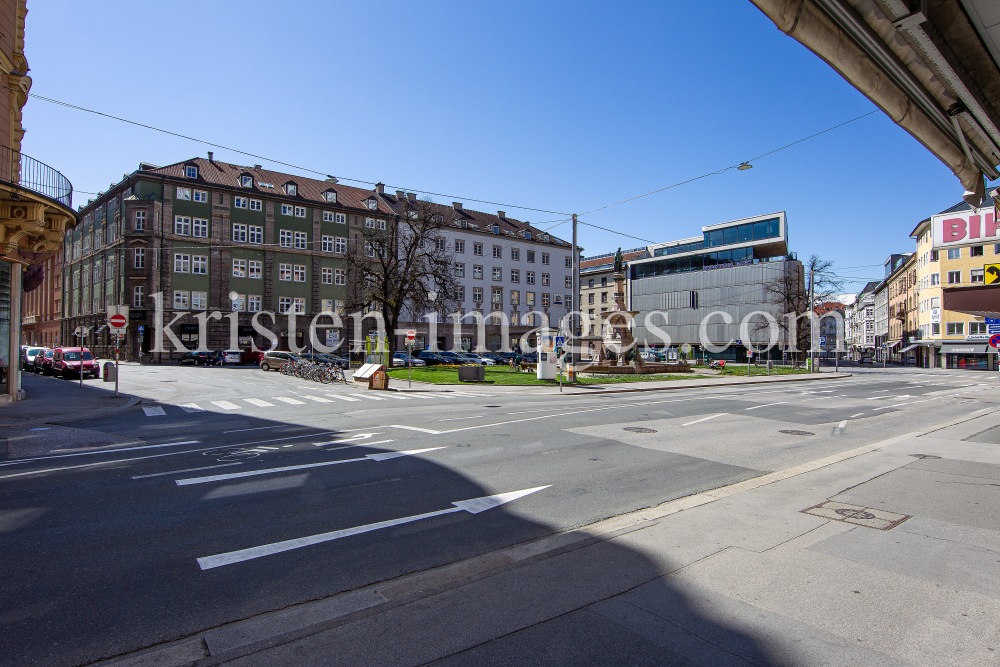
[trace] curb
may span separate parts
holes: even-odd
[[[0,425],[0,429],[17,427],[40,424],[48,424],[61,425],[67,422],[86,420],[105,417],[119,413],[133,407],[141,402],[141,398],[132,396],[124,405],[116,407],[94,410],[82,410],[60,416],[51,416],[29,420],[16,424]]]

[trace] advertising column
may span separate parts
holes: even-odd
[[[538,347],[537,352],[538,360],[536,366],[536,379],[555,380],[557,373],[558,367],[555,351],[555,341],[557,330],[552,328],[545,327],[537,329]]]

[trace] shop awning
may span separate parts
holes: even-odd
[[[996,349],[987,344],[977,343],[968,343],[964,344],[946,344],[942,346],[942,353],[947,354],[993,354],[998,353]]]
[[[893,349],[893,348],[901,343],[901,341],[893,341],[886,346],[886,349]]]
[[[904,353],[914,349],[915,348],[920,347],[920,343],[915,343],[917,344],[912,344],[901,350],[900,349],[900,353]]]

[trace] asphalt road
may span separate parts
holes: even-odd
[[[123,414],[65,425],[142,439],[144,444],[102,452],[82,449],[71,440],[44,457],[0,462],[0,665],[79,665],[181,637],[227,622],[382,581],[810,461],[970,413],[968,397],[997,389],[991,373],[865,368],[852,378],[771,385],[564,397],[466,387],[436,392],[391,394],[307,382],[249,368],[126,367],[121,389],[147,400]]]

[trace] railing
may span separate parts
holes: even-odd
[[[0,146],[0,180],[37,193],[71,208],[72,204],[72,185],[68,179],[58,171],[47,165],[29,156],[6,147]]]

